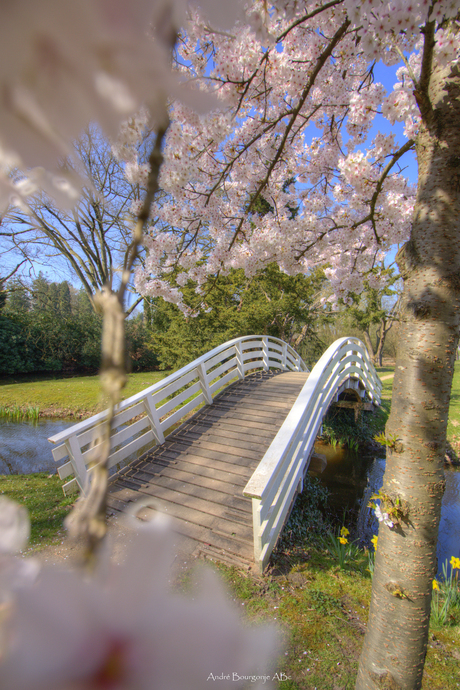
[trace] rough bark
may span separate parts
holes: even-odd
[[[386,436],[389,444],[383,494],[403,501],[405,515],[400,525],[391,528],[380,522],[379,539],[369,620],[356,686],[358,690],[414,690],[420,688],[427,643],[433,577],[436,571],[436,548],[444,481],[443,467],[449,402],[459,325],[460,266],[460,74],[458,66],[434,70],[428,89],[429,102],[424,113],[422,108],[423,123],[417,141],[419,171],[418,192],[410,241],[400,251],[397,258],[404,284],[391,414],[387,425]]]

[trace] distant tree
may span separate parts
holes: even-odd
[[[61,317],[66,318],[71,315],[71,297],[69,285],[66,280],[59,284],[58,289],[58,310]]]
[[[47,302],[46,307],[47,311],[57,316],[60,315],[59,302],[59,287],[57,283],[51,282],[48,287]]]
[[[140,314],[134,318],[127,320],[125,325],[126,333],[126,349],[128,358],[127,367],[130,371],[152,370],[159,367],[159,359],[155,352],[153,345],[150,341],[150,334]]]
[[[372,274],[370,279],[364,281],[364,289],[360,295],[352,295],[354,303],[347,310],[351,318],[351,325],[358,328],[362,332],[369,354],[376,365],[382,366],[382,359],[386,336],[398,319],[400,306],[400,297],[402,289],[399,285],[401,281],[399,275],[391,268],[380,267],[379,278],[382,278],[381,287],[377,284]],[[373,280],[372,287],[369,280]]]
[[[8,298],[11,292],[16,290],[20,284],[18,280],[16,279],[11,280],[12,278],[17,272],[20,267],[24,262],[24,260],[14,267],[12,271],[8,274],[4,276],[0,276],[0,311],[6,306]]]
[[[36,311],[44,311],[48,309],[49,305],[49,286],[51,285],[40,270],[38,277],[33,281],[31,290],[32,298],[32,309]]]
[[[9,312],[16,312],[21,313],[29,311],[30,307],[30,292],[23,282],[16,279],[9,282],[6,287],[6,291],[7,299],[5,309]]]
[[[4,308],[7,300],[7,293],[2,283],[0,283],[0,311]]]
[[[264,334],[278,337],[301,349],[303,344],[306,357],[314,358],[322,346],[316,334],[315,324],[318,314],[313,308],[314,299],[324,278],[320,272],[309,276],[288,276],[272,264],[252,278],[247,278],[242,270],[231,270],[227,276],[219,276],[211,279],[205,287],[205,305],[196,315],[185,318],[176,306],[159,298],[146,301],[144,309],[145,322],[152,334],[151,340],[163,368],[182,366],[210,349],[232,338],[252,334]],[[193,311],[199,309],[204,297],[196,292],[196,285],[190,280],[182,289],[184,303]]]
[[[130,208],[139,200],[140,192],[139,182],[129,182],[125,174],[125,166],[114,155],[110,144],[95,126],[90,126],[82,137],[73,143],[75,162],[66,161],[68,170],[73,168],[85,177],[87,182],[83,187],[81,197],[73,209],[66,211],[57,207],[53,201],[44,193],[30,199],[28,209],[10,208],[3,220],[3,243],[9,247],[8,241],[23,255],[36,261],[44,258],[55,261],[56,257],[60,256],[80,282],[92,303],[96,292],[104,286],[115,289],[126,258],[126,253],[132,239],[131,226],[134,217]],[[140,297],[126,310],[130,314],[140,301]]]

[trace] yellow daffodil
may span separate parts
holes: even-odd
[[[376,551],[377,550],[378,536],[376,535],[375,534],[371,540],[372,545],[373,543],[374,551]]]
[[[348,541],[345,537],[341,536],[340,538],[339,536],[339,542],[342,544],[347,544],[348,542]]]
[[[450,562],[452,568],[455,569],[460,569],[460,558],[459,558],[452,556]]]
[[[342,537],[347,537],[349,534],[349,530],[344,526],[343,526],[340,531],[341,538]]]
[[[433,591],[434,590],[439,590],[439,585],[436,579],[433,579],[432,584]]]

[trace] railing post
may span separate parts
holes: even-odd
[[[264,370],[268,371],[269,369],[269,354],[268,339],[267,335],[262,338],[263,348],[263,366]]]
[[[65,441],[65,445],[74,470],[75,477],[78,485],[83,495],[87,495],[88,485],[88,474],[85,462],[76,436],[72,436]]]
[[[256,498],[252,498],[253,525],[254,547],[254,559],[255,565],[261,575],[263,570],[263,565],[261,562],[261,556],[263,547],[261,534],[262,532],[262,528],[260,516],[261,508],[261,499]]]
[[[285,371],[288,367],[287,366],[287,347],[288,347],[286,342],[283,343],[282,354],[282,367]]]
[[[296,352],[296,370],[300,372],[301,370],[301,358],[299,354],[299,353]]]
[[[245,378],[244,377],[244,366],[243,353],[242,342],[241,340],[235,345],[236,353],[237,366],[238,376],[241,379]]]
[[[144,400],[144,404],[146,411],[146,413],[149,419],[152,431],[158,444],[162,445],[165,441],[165,438],[162,429],[159,415],[152,398],[151,394],[148,394]]]
[[[203,394],[207,404],[211,405],[213,401],[212,394],[207,379],[207,374],[205,366],[203,361],[197,368],[198,375],[200,382]]]

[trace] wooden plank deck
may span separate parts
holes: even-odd
[[[153,500],[160,510],[173,518],[173,528],[179,533],[197,541],[198,551],[203,556],[247,567],[253,562],[252,506],[250,500],[242,495],[243,490],[285,419],[308,377],[304,372],[270,372],[253,374],[227,388],[215,398],[213,404],[203,408],[167,437],[164,444],[155,446],[151,451],[116,475],[109,488],[108,505],[112,512],[124,511],[131,503],[143,498]]]

